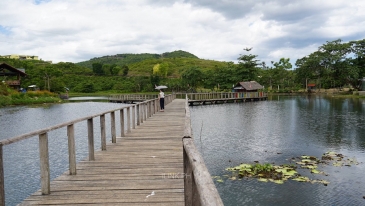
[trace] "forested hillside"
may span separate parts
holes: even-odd
[[[69,88],[71,92],[111,92],[115,93],[130,92],[153,92],[155,85],[167,85],[169,91],[179,92],[184,91],[193,91],[199,89],[214,91],[231,91],[233,85],[241,81],[257,81],[267,89],[282,92],[294,91],[306,88],[306,83],[315,84],[317,89],[340,88],[346,86],[355,90],[360,88],[360,79],[365,76],[365,39],[347,42],[340,40],[328,41],[313,52],[296,61],[294,69],[289,58],[282,57],[277,61],[271,61],[271,66],[260,60],[257,55],[251,53],[251,48],[245,48],[245,54],[238,56],[238,63],[199,59],[195,55],[182,51],[168,52],[161,54],[123,54],[94,58],[89,61],[77,63],[63,62],[52,64],[46,62],[8,59],[0,59],[0,62],[5,62],[16,68],[24,68],[27,75],[22,81],[22,87],[26,88],[30,85],[36,84],[43,90],[49,90],[53,92],[65,92],[65,87]],[[5,76],[2,81],[10,79]]]
[[[87,61],[76,63],[77,65],[89,68],[92,68],[92,64],[95,63],[107,64],[112,65],[116,65],[121,67],[125,65],[129,65],[135,63],[150,59],[154,59],[173,58],[179,58],[183,57],[188,58],[192,58],[199,59],[196,56],[188,52],[187,52],[179,50],[178,51],[170,52],[166,52],[162,54],[152,54],[148,53],[136,54],[127,54],[129,53],[124,54],[108,55],[109,56],[97,57],[93,58]]]

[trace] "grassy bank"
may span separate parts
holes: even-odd
[[[30,91],[25,93],[15,92],[17,91],[12,91],[7,94],[0,94],[0,107],[3,107],[13,105],[25,105],[32,104],[51,103],[55,103],[63,101],[57,96],[59,95],[46,91]]]

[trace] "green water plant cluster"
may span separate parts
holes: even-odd
[[[231,172],[231,175],[216,176],[212,177],[218,182],[224,182],[223,177],[226,177],[231,180],[239,180],[245,178],[257,178],[258,181],[265,182],[272,182],[278,184],[283,184],[284,182],[289,180],[301,182],[320,183],[326,186],[331,182],[321,179],[311,179],[308,177],[304,176],[299,173],[299,170],[309,170],[311,174],[316,175],[320,175],[329,176],[325,172],[318,169],[319,166],[324,165],[334,166],[339,167],[344,166],[359,165],[355,158],[346,158],[344,155],[333,152],[327,152],[322,155],[321,159],[314,156],[303,155],[303,156],[290,159],[291,163],[283,165],[275,165],[275,163],[271,163],[259,164],[257,160],[252,164],[243,163],[237,166],[233,167],[226,168],[226,172],[227,171]]]

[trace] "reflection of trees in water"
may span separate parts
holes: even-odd
[[[364,108],[364,100],[355,98],[336,98],[328,96],[310,95],[305,96],[296,97],[296,102],[299,108],[300,116],[306,120],[303,123],[307,131],[315,133],[310,138],[317,137],[319,141],[324,140],[331,146],[338,147],[345,145],[351,147],[364,147],[365,142],[364,138],[360,138],[365,135],[363,129],[365,125]]]

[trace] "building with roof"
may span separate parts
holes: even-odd
[[[259,90],[263,89],[263,86],[258,83],[259,82],[253,81],[249,81],[245,82],[240,82],[235,85],[233,89],[233,92],[257,92]]]
[[[13,67],[8,64],[4,63],[0,63],[0,77],[4,77],[3,78],[2,82],[5,83],[11,87],[15,89],[20,89],[21,81],[21,77],[25,77],[26,76],[25,69],[18,69]]]
[[[28,60],[39,60],[39,57],[37,56],[26,55],[10,54],[12,55],[8,55],[0,56],[0,57],[5,58],[13,59]]]

